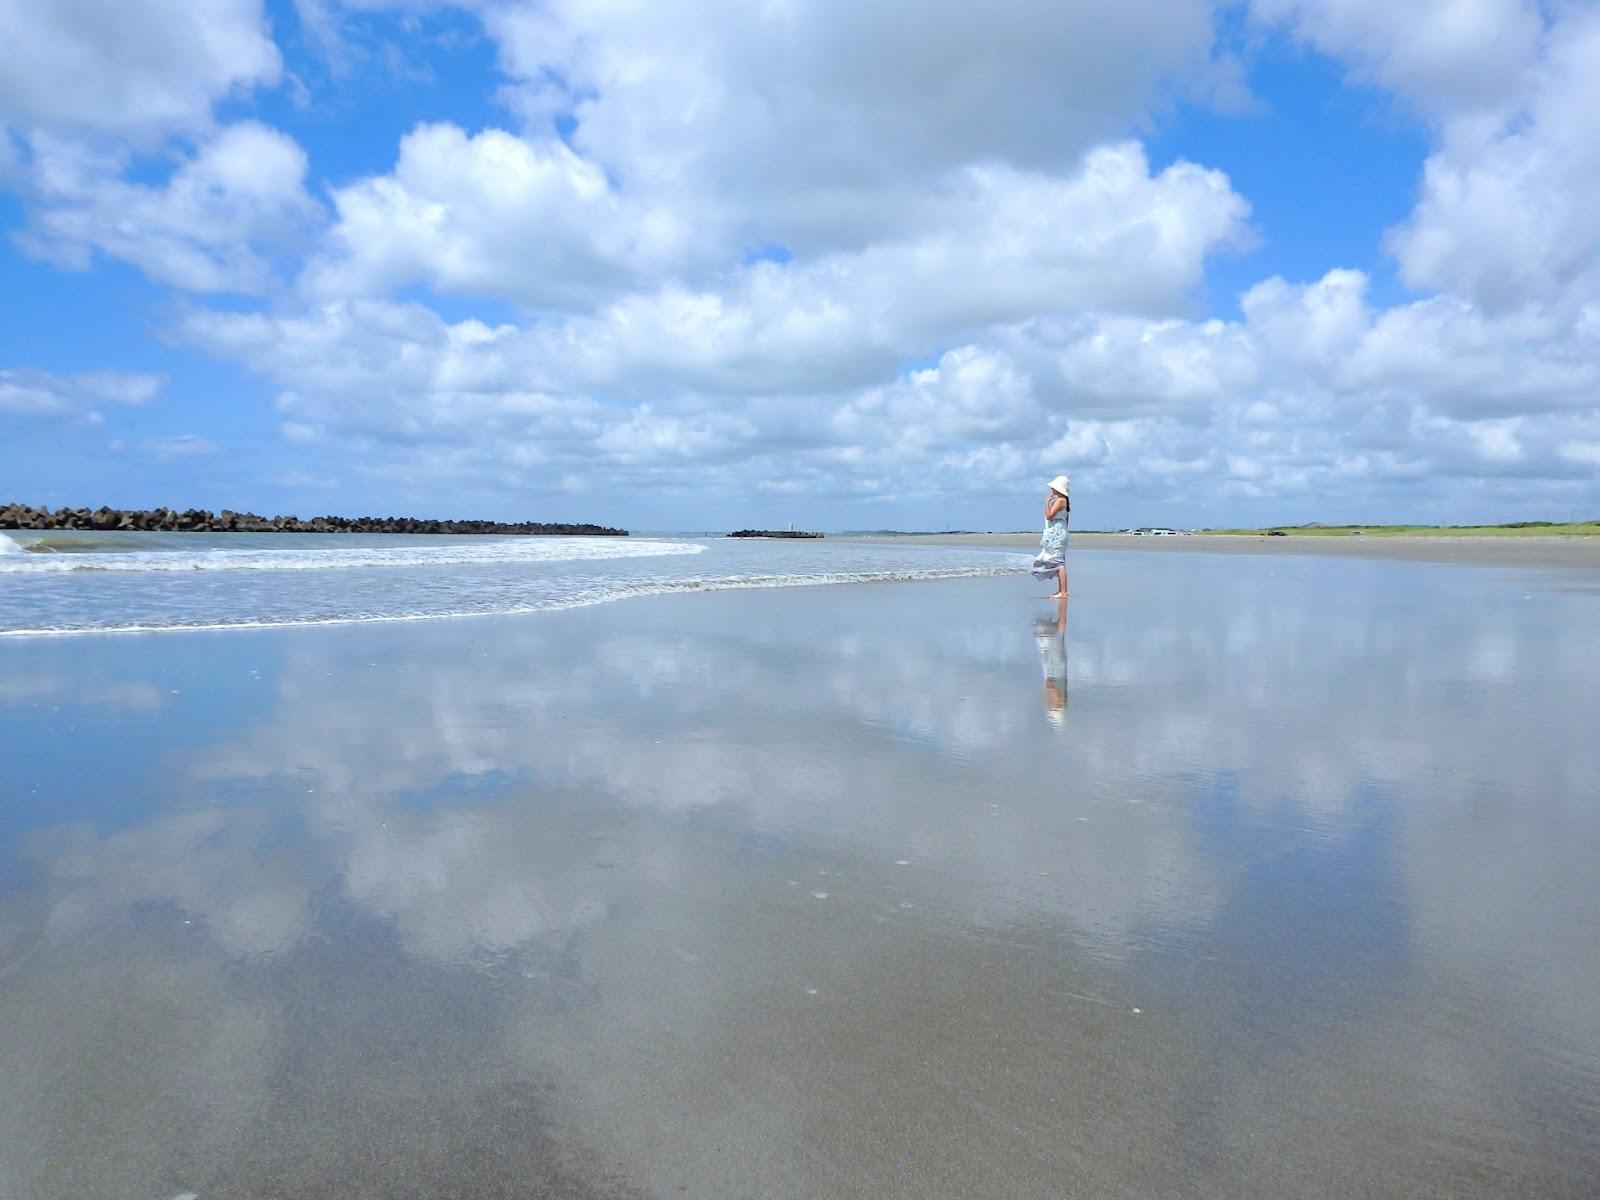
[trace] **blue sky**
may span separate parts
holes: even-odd
[[[1435,0],[1384,9],[1361,0],[1163,0],[970,6],[817,1],[765,9],[699,0],[682,5],[308,0],[153,0],[135,13],[102,0],[0,0],[0,20],[24,48],[0,66],[0,501],[606,521],[641,529],[705,529],[781,521],[825,528],[1028,527],[1043,478],[1070,473],[1078,525],[1600,517],[1600,222],[1590,201],[1600,164],[1586,114],[1600,105],[1600,12],[1594,4]]]

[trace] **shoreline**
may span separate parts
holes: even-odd
[[[1369,540],[1287,536],[1278,538],[1244,535],[1213,535],[1178,538],[1095,533],[1074,535],[1071,545],[1079,550],[1166,554],[1226,554],[1272,557],[1337,557],[1454,565],[1600,571],[1600,539],[1423,537],[1397,536]],[[1024,567],[976,573],[964,571],[932,576],[744,582],[652,589],[537,606],[499,610],[322,617],[276,621],[234,621],[208,624],[126,625],[100,627],[0,629],[0,643],[80,638],[85,636],[241,632],[446,622],[544,615],[605,606],[624,600],[733,591],[761,591],[845,587],[863,584],[949,582],[953,580],[1014,577],[1025,574]],[[919,544],[1026,553],[1036,548],[1038,535],[1030,533],[834,537],[834,543],[872,545]]]
[[[1112,550],[1148,553],[1252,554],[1267,556],[1322,556],[1478,565],[1600,569],[1600,537],[1554,535],[1518,537],[1426,536],[1400,535],[1336,538],[1315,535],[1283,536],[1209,534],[1180,537],[1100,533],[1073,533],[1068,550]],[[1025,551],[1037,548],[1038,533],[974,533],[970,534],[932,534],[834,539],[845,543],[963,546]]]
[[[52,629],[0,629],[0,642],[41,639],[75,639],[81,637],[278,631],[517,618],[572,612],[607,606],[624,601],[738,592],[765,592],[1011,578],[1022,576],[1023,567],[976,572],[964,571],[932,576],[841,579],[818,578],[785,582],[731,582],[705,586],[663,587],[553,603],[538,607],[430,613],[408,613],[287,619],[279,621],[243,621],[202,624],[130,625]]]

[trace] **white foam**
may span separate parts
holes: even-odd
[[[26,553],[21,535],[9,532],[0,532],[0,556],[19,555]]]
[[[597,590],[588,594],[546,599],[536,603],[480,609],[278,618],[239,621],[0,629],[0,638],[74,636],[93,634],[162,633],[257,630],[512,616],[569,610],[626,599],[682,593],[874,583],[890,583],[967,578],[985,578],[1019,573],[1025,566],[996,566],[830,573],[810,575],[731,576],[642,582]]]
[[[0,537],[11,548],[0,563],[0,573],[21,574],[96,572],[287,571],[561,562],[699,554],[707,547],[698,543],[610,537],[514,537],[443,545],[410,543],[393,547],[365,545],[253,549],[217,547],[201,550],[120,551],[49,554],[28,553],[9,538]]]

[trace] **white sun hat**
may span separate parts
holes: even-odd
[[[1070,496],[1068,475],[1063,474],[1057,476],[1048,483],[1049,489],[1058,493],[1064,496]]]

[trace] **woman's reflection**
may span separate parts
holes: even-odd
[[[1064,637],[1067,617],[1067,598],[1058,600],[1055,619],[1045,618],[1035,619],[1034,632],[1044,674],[1043,697],[1046,716],[1054,727],[1061,728],[1066,720],[1068,690],[1067,654]]]

